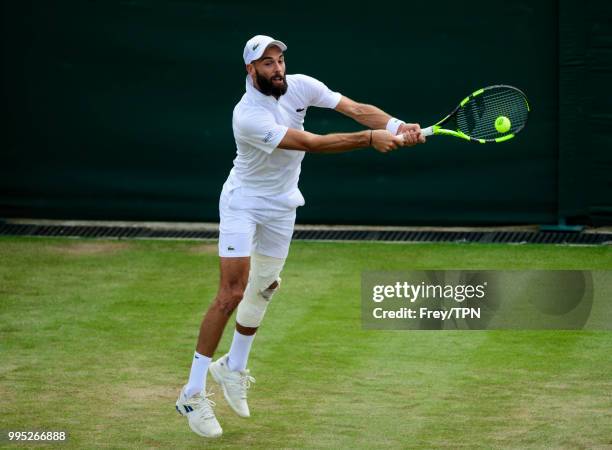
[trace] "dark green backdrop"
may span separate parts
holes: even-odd
[[[301,223],[431,224],[556,223],[561,217],[577,223],[612,223],[611,116],[609,80],[612,73],[612,29],[607,1],[399,2],[370,3],[314,2],[307,3],[160,1],[142,1],[3,2],[3,125],[0,176],[0,217],[207,221],[218,221],[217,198],[236,151],[231,130],[231,111],[243,93],[245,75],[241,55],[245,41],[255,34],[270,34],[288,43],[287,72],[310,74],[351,98],[376,105],[401,118],[429,125],[477,87],[500,83],[516,85],[527,93],[533,108],[527,128],[516,140],[499,145],[475,145],[443,137],[431,138],[427,145],[383,155],[369,149],[338,155],[306,155],[300,185],[307,202],[297,215]],[[318,133],[357,130],[361,127],[333,111],[310,109],[305,128]]]

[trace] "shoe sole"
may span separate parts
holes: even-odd
[[[190,422],[188,421],[190,429],[199,436],[211,439],[218,438],[222,436],[222,432],[218,434],[211,435],[207,435],[202,433],[198,430],[196,428],[192,427]]]
[[[232,410],[240,417],[245,418],[249,418],[251,414],[247,415],[244,415],[237,410],[232,403],[230,399],[226,389],[224,383],[220,381],[222,377],[216,373],[216,366],[211,364],[209,370],[215,382],[221,387],[223,391],[224,397],[226,401]]]

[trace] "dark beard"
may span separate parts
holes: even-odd
[[[287,92],[288,87],[286,79],[286,76],[283,76],[283,82],[281,86],[274,85],[272,81],[267,79],[256,71],[256,80],[260,91],[265,95],[271,95],[277,98],[283,95]]]

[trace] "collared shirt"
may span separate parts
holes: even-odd
[[[286,76],[288,87],[287,92],[278,99],[263,94],[253,86],[251,77],[247,75],[246,92],[234,109],[232,124],[237,150],[237,155],[233,163],[233,167],[224,187],[231,190],[240,187],[242,195],[249,196],[275,198],[279,197],[296,198],[302,197],[297,187],[301,164],[305,152],[277,148],[289,128],[302,130],[307,108],[313,106],[328,108],[335,108],[341,99],[341,94],[330,90],[321,82],[309,76],[298,74]]]

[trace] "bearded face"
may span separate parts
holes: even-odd
[[[272,45],[267,48],[260,58],[248,65],[247,70],[252,78],[255,85],[258,90],[265,95],[269,95],[278,98],[286,93],[288,88],[286,77],[286,71],[284,55],[282,50],[278,46]]]

